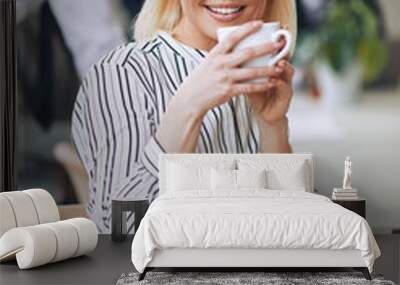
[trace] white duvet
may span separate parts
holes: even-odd
[[[139,227],[132,244],[132,261],[136,269],[141,273],[152,258],[155,249],[175,248],[268,248],[335,249],[359,249],[367,267],[372,272],[374,260],[381,254],[366,220],[334,203],[324,196],[305,192],[249,189],[231,192],[212,193],[193,191],[186,191],[167,193],[157,198],[151,205]]]

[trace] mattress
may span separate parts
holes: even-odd
[[[380,252],[369,226],[364,218],[334,203],[326,197],[313,193],[294,191],[280,191],[260,189],[249,189],[245,190],[211,193],[195,191],[185,191],[165,193],[154,201],[140,224],[132,244],[132,261],[136,269],[141,273],[152,260],[156,250],[177,248],[182,249],[280,249],[310,249],[359,250],[362,258],[371,272],[373,267],[374,260],[379,256]]]

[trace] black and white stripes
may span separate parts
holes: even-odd
[[[173,39],[169,33],[161,31],[149,41],[122,45],[107,55],[97,64],[92,67],[83,81],[77,98],[72,116],[72,134],[75,145],[89,176],[90,199],[87,205],[88,214],[96,223],[100,232],[105,233],[110,231],[111,200],[148,196],[153,199],[158,193],[158,155],[164,151],[162,146],[155,138],[156,131],[169,100],[173,97],[180,84],[206,56],[206,52],[186,46]],[[243,96],[241,96],[208,112],[204,118],[196,152],[201,153],[256,153],[259,149],[257,128]],[[129,215],[128,226],[133,227],[133,216]]]

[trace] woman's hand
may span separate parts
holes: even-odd
[[[286,119],[286,114],[289,108],[292,96],[293,96],[292,80],[294,73],[294,67],[286,60],[282,60],[274,67],[277,73],[277,74],[269,78],[269,82],[271,87],[268,91],[256,93],[248,94],[247,99],[250,106],[253,110],[259,122],[264,123],[268,125],[272,125]]]
[[[240,41],[261,28],[263,22],[257,21],[245,24],[230,35],[226,40],[219,43],[212,49],[206,59],[195,68],[179,87],[176,94],[169,103],[156,134],[157,138],[164,147],[167,152],[194,152],[196,148],[203,118],[207,111],[226,102],[234,96],[246,94],[266,94],[273,86],[266,78],[276,78],[280,74],[274,67],[264,67],[260,68],[250,67],[241,67],[245,62],[267,54],[274,54],[283,47],[283,42],[264,44],[231,52]],[[251,79],[260,79],[261,82],[251,83]]]
[[[290,102],[293,95],[292,80],[294,73],[294,69],[290,63],[285,60],[281,60],[275,67],[279,74],[279,75],[270,77],[269,81],[272,87],[269,91],[257,93],[249,94],[247,96],[248,103],[253,110],[257,119],[260,131],[260,150],[264,153],[270,153],[274,152],[279,153],[288,153],[293,152],[289,142],[288,127],[288,121],[286,115],[289,108]]]
[[[274,86],[268,82],[267,77],[277,77],[280,73],[273,67],[264,67],[260,68],[252,67],[241,67],[245,62],[264,55],[273,54],[283,47],[284,42],[264,44],[236,51],[232,54],[231,52],[239,42],[251,34],[255,32],[262,26],[262,22],[256,21],[244,25],[231,34],[226,40],[218,44],[212,49],[207,57],[184,81],[179,88],[174,99],[179,100],[181,105],[186,108],[191,107],[193,112],[196,116],[203,116],[210,109],[226,102],[233,97],[244,94],[257,93],[264,93],[269,91]],[[259,78],[261,82],[253,83],[248,81]]]

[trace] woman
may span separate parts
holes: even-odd
[[[284,43],[261,45],[232,53],[232,49],[242,39],[259,29],[262,21],[278,21],[296,34],[295,0],[146,0],[135,24],[135,37],[137,42],[129,43],[114,50],[93,67],[83,81],[75,106],[72,119],[72,132],[75,144],[89,176],[91,196],[87,206],[88,215],[98,224],[100,232],[110,232],[110,205],[112,199],[125,199],[148,196],[152,199],[158,194],[158,155],[163,152],[174,153],[225,153],[290,152],[291,148],[288,139],[288,122],[286,115],[293,92],[291,82],[294,68],[285,60],[270,68],[239,68],[242,63],[262,55],[275,53],[281,49]],[[216,44],[216,29],[223,26],[244,25],[223,42]],[[263,82],[251,83],[247,80],[264,77]],[[128,225],[132,226],[132,217],[128,215]]]

